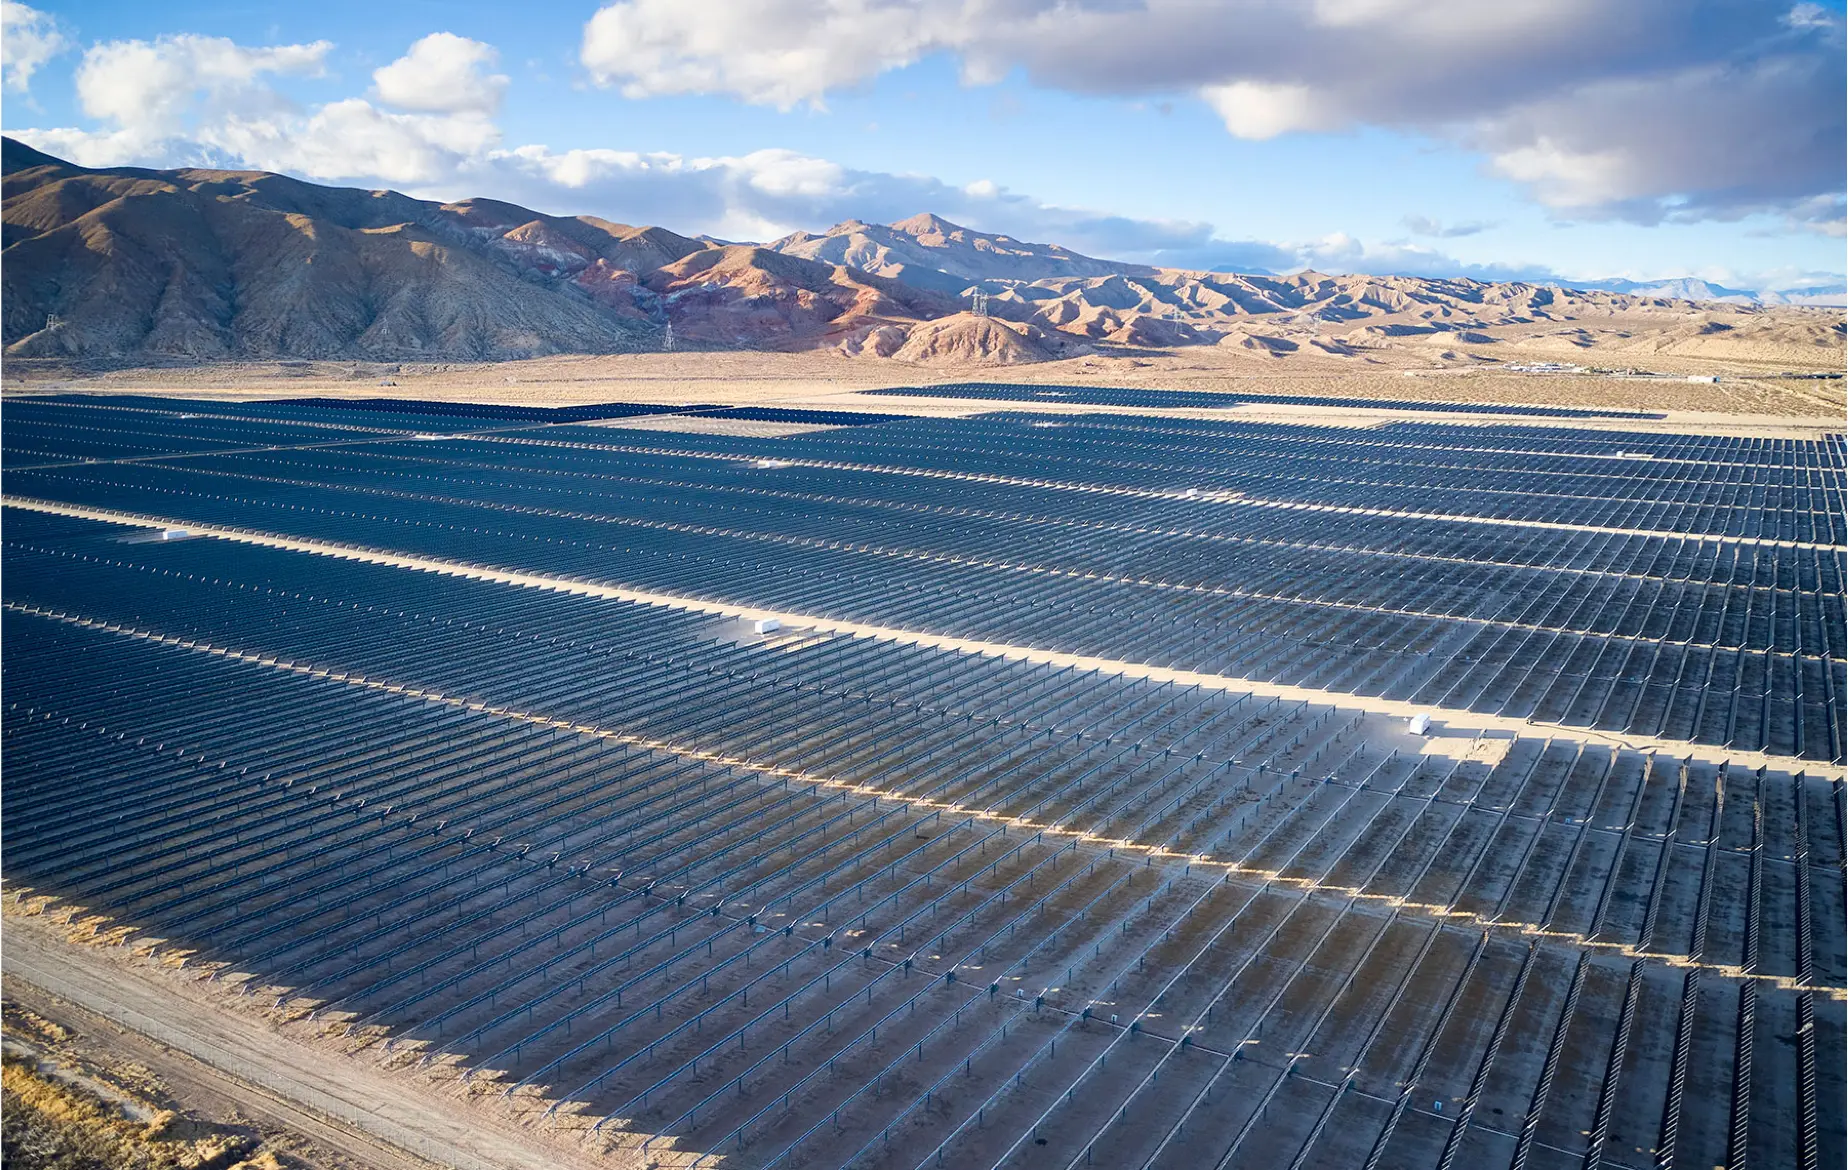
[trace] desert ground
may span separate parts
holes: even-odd
[[[99,370],[69,363],[13,359],[6,364],[6,394],[123,393],[243,398],[300,397],[395,397],[547,406],[615,402],[781,406],[953,415],[1003,408],[1001,403],[881,396],[880,389],[973,381],[1050,385],[1088,385],[1424,401],[1619,408],[1671,412],[1675,424],[1707,429],[1787,424],[1801,428],[1839,424],[1845,411],[1842,379],[1840,361],[1804,364],[1674,357],[1651,360],[1652,376],[1511,372],[1486,368],[1435,368],[1407,363],[1379,368],[1297,356],[1263,367],[1213,346],[1173,350],[1107,354],[1010,367],[917,368],[820,352],[699,352],[555,357],[492,363],[245,362]],[[1295,417],[1274,405],[1252,404],[1206,411],[1198,417]],[[1068,408],[1042,401],[1019,408],[1060,411]],[[1715,377],[1714,382],[1689,382],[1688,377]]]
[[[431,1164],[336,1125],[276,1093],[246,1083],[21,978],[15,966],[6,983],[4,1026],[9,1094],[24,1090],[9,1106],[29,1107],[38,1156],[51,1147],[74,1157],[64,1165],[115,1165],[179,1170],[203,1165],[238,1170],[429,1170]]]

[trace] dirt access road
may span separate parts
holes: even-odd
[[[440,1170],[438,1164],[379,1142],[357,1129],[323,1117],[267,1089],[248,1084],[47,991],[12,971],[3,982],[6,1003],[64,1031],[64,1037],[8,1034],[8,1050],[34,1053],[51,1067],[53,1079],[93,1092],[111,1102],[123,1097],[135,1103],[124,1114],[145,1121],[155,1107],[172,1109],[209,1126],[247,1133],[290,1170]]]
[[[231,1013],[202,1014],[200,1007],[80,948],[40,937],[30,929],[8,929],[5,940],[5,976],[22,981],[204,1064],[219,1076],[218,1090],[253,1112],[273,1118],[328,1147],[385,1170],[427,1170],[432,1164],[464,1170],[557,1170],[568,1165],[616,1167],[625,1159],[562,1159],[557,1150],[523,1146],[516,1137],[484,1125],[457,1104],[433,1099],[364,1067],[306,1048]]]

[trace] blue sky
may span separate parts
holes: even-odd
[[[368,3],[6,3],[6,131],[86,165],[240,165],[433,197],[494,196],[549,210],[756,240],[854,217],[883,222],[928,209],[969,225],[1112,257],[1192,267],[1337,270],[1563,279],[1698,277],[1753,289],[1841,283],[1843,271],[1844,83],[1842,5],[1710,0],[1227,0],[629,0],[584,4]]]

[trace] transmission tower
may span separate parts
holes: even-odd
[[[972,315],[976,317],[989,317],[989,294],[979,289],[972,293]]]
[[[674,349],[674,331],[670,320],[666,325],[664,335],[664,350],[671,353]]]

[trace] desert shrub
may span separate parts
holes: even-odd
[[[102,1108],[100,1102],[42,1078],[28,1062],[8,1057],[0,1074],[0,1152],[10,1170],[118,1170],[139,1165],[139,1154],[121,1128],[128,1123]]]

